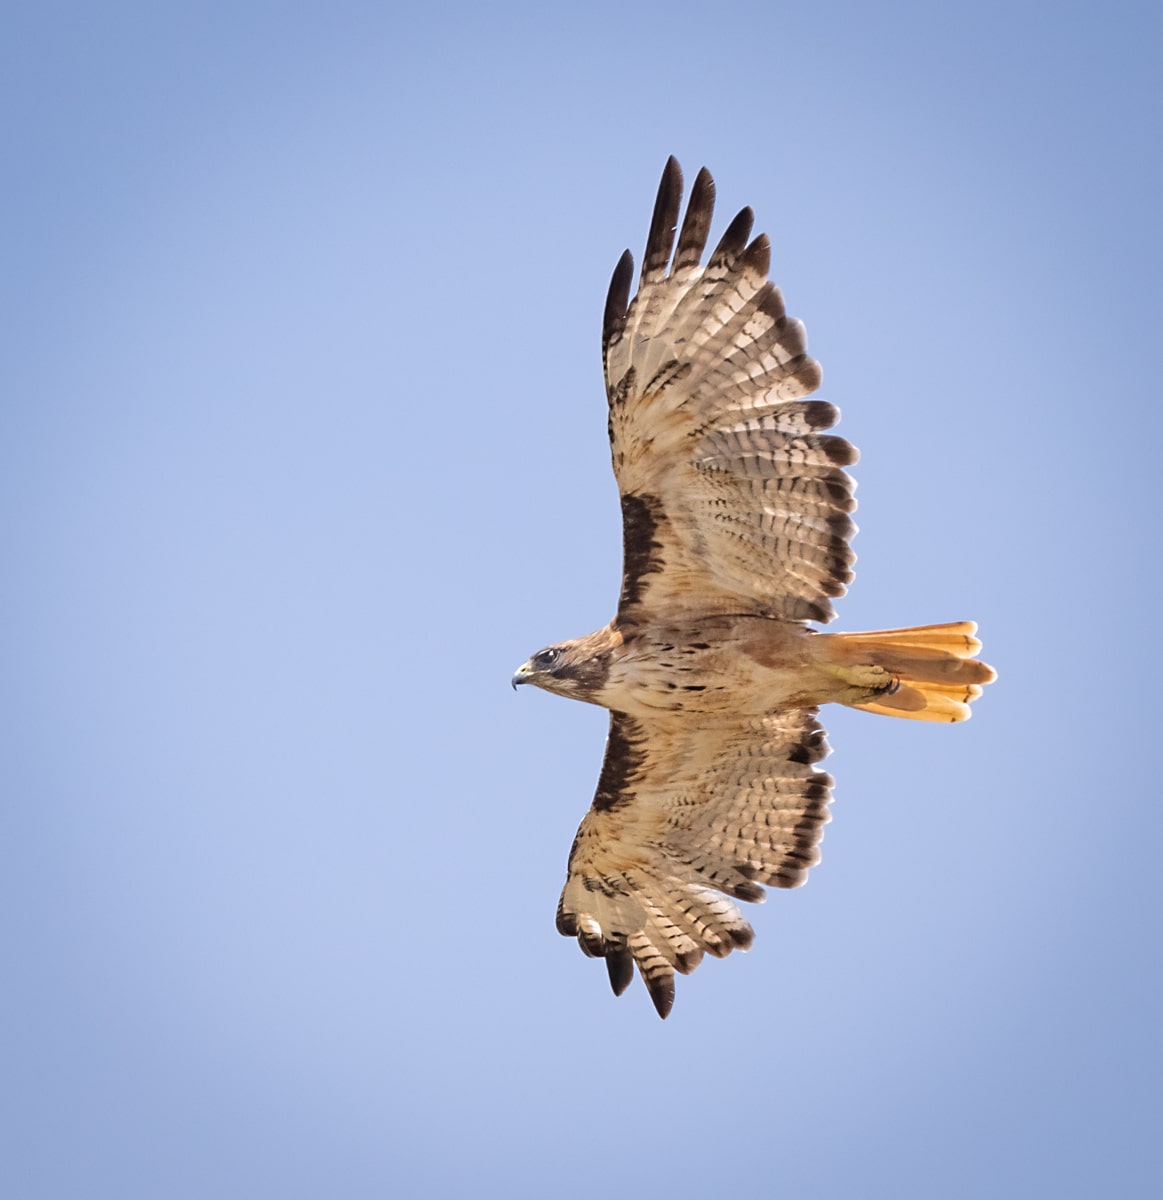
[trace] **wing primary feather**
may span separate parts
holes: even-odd
[[[699,172],[693,184],[686,212],[674,256],[674,271],[697,267],[705,247],[713,217],[715,200],[715,186],[711,174],[704,166]]]
[[[671,254],[682,196],[683,180],[681,169],[675,157],[671,155],[666,163],[658,191],[643,261],[640,286],[664,279]]]
[[[634,960],[629,951],[625,949],[611,950],[606,953],[606,964],[611,988],[616,996],[622,995],[633,980],[634,970]]]
[[[613,273],[607,296],[603,321],[603,353],[624,329],[629,301],[630,288],[633,276],[634,260],[632,254],[628,248],[620,258]]]
[[[578,932],[576,914],[566,911],[563,896],[558,904],[555,923],[558,932],[564,936],[576,936]]]
[[[733,266],[736,260],[746,249],[754,222],[754,212],[748,205],[740,211],[729,225],[712,254],[707,268],[723,265]]]
[[[639,972],[647,988],[655,1008],[660,1018],[665,1019],[673,1008],[675,997],[675,978],[673,969],[665,959],[646,939],[641,938],[645,944],[636,956]]]
[[[765,278],[770,268],[771,251],[770,238],[762,232],[745,248],[741,266]],[[773,284],[770,290],[775,290]]]

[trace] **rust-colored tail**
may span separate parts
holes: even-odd
[[[839,660],[848,664],[881,668],[891,674],[898,685],[867,702],[853,703],[850,707],[879,714],[926,721],[955,722],[970,717],[969,704],[982,694],[982,686],[997,678],[992,667],[974,658],[982,644],[974,635],[977,624],[969,621],[901,629],[830,635],[836,642],[834,650]]]

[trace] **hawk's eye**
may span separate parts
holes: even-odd
[[[535,666],[541,669],[552,667],[560,657],[560,650],[556,648],[550,648],[537,653],[534,657],[533,661]]]

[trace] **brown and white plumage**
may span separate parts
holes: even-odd
[[[749,208],[737,215],[702,269],[697,265],[711,221],[715,187],[705,168],[697,176],[674,254],[674,270],[666,272],[682,190],[681,171],[672,157],[662,178],[637,295],[627,304],[632,267],[628,251],[615,270],[605,310],[603,348],[614,469],[623,498],[652,496],[668,516],[664,529],[653,531],[668,569],[640,582],[653,609],[671,611],[694,604],[699,611],[750,612],[796,620],[830,620],[831,601],[851,578],[852,482],[842,469],[857,457],[846,440],[820,433],[839,420],[833,405],[803,399],[819,385],[821,369],[807,354],[804,325],[786,315],[780,290],[767,280],[771,249],[766,234],[749,241],[753,218]]]
[[[689,973],[707,952],[722,957],[754,936],[733,900],[761,901],[767,886],[797,887],[817,860],[833,780],[814,766],[828,751],[815,714],[825,701],[924,720],[960,720],[994,673],[973,657],[979,648],[971,622],[868,634],[817,635],[806,623],[833,619],[832,602],[852,579],[853,482],[844,470],[857,456],[845,440],[822,432],[837,422],[835,407],[807,397],[821,380],[800,323],[786,316],[780,292],[767,280],[770,250],[766,235],[751,239],[751,210],[744,208],[700,267],[713,215],[714,185],[707,170],[699,171],[680,227],[682,172],[671,157],[660,184],[637,293],[630,299],[633,264],[628,251],[615,269],[605,309],[603,347],[612,458],[623,506],[624,570],[617,615],[605,629],[535,654],[513,678],[611,709],[610,732],[596,796],[574,842],[556,924],[590,955],[605,957],[613,990],[621,994],[637,966],[662,1017],[674,1002],[674,972]]]
[[[719,957],[752,944],[753,930],[728,896],[755,902],[764,899],[762,884],[796,887],[819,857],[817,846],[827,820],[831,777],[812,766],[828,752],[813,710],[795,710],[726,724],[710,736],[692,736],[687,722],[644,724],[620,713],[613,716],[597,798],[579,829],[570,858],[569,876],[559,904],[557,923],[562,934],[576,935],[587,954],[605,955],[614,989],[619,994],[630,981],[632,963],[637,962],[659,1012],[665,1015],[674,1000],[674,971],[690,972],[707,952]]]

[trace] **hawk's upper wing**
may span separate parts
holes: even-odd
[[[559,932],[576,937],[586,954],[605,957],[613,990],[619,995],[628,986],[636,963],[660,1015],[666,1017],[674,1001],[674,972],[690,973],[707,951],[720,957],[751,944],[753,931],[731,899],[763,900],[762,883],[785,888],[800,885],[819,858],[818,846],[828,815],[832,777],[812,766],[829,752],[813,709],[802,709],[726,724],[666,720],[648,724],[614,712],[596,796],[576,835],[557,917]]]
[[[628,250],[615,269],[605,310],[603,346],[613,464],[622,497],[625,561],[619,620],[684,611],[758,613],[794,620],[831,620],[831,598],[843,593],[852,576],[853,482],[843,469],[857,454],[845,440],[818,432],[833,425],[840,414],[830,403],[804,400],[820,383],[820,366],[807,355],[803,324],[785,315],[781,294],[766,278],[771,250],[765,234],[749,242],[753,213],[746,208],[734,219],[704,268],[699,265],[713,214],[714,183],[704,167],[695,180],[684,221],[675,240],[682,190],[682,171],[671,157],[662,176],[636,297],[628,299],[634,263]]]

